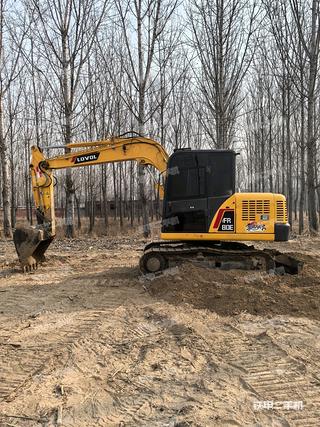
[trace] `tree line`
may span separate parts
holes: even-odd
[[[132,130],[158,140],[170,154],[175,148],[231,148],[241,153],[237,173],[237,185],[240,191],[281,192],[287,196],[289,221],[298,220],[300,234],[307,230],[313,234],[319,230],[320,206],[319,145],[319,100],[320,0],[116,0],[22,0],[15,2],[0,0],[0,131],[1,205],[3,212],[3,235],[10,238],[16,222],[16,208],[25,205],[28,219],[32,223],[32,198],[29,173],[30,147],[39,144],[49,156],[70,151],[63,146],[76,141],[98,140],[122,134]],[[154,172],[130,162],[58,172],[57,207],[64,207],[66,235],[72,238],[76,224],[81,225],[80,216],[75,222],[75,213],[85,201],[93,230],[96,201],[100,201],[107,228],[109,213],[107,200],[114,200],[121,225],[125,215],[133,226],[138,215],[143,224],[145,236],[150,232],[149,221],[158,198],[153,184],[156,177]]]

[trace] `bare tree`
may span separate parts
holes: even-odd
[[[48,83],[52,93],[53,99],[57,104],[58,115],[62,114],[63,119],[61,123],[64,140],[64,145],[71,144],[75,129],[75,118],[78,106],[84,91],[79,92],[79,85],[83,68],[89,56],[99,28],[106,11],[108,2],[104,0],[97,2],[93,0],[85,0],[78,2],[71,0],[52,0],[40,2],[36,0],[28,0],[29,10],[34,17],[35,23],[33,30],[37,36],[38,46],[44,60],[45,69],[42,69],[42,74]],[[74,186],[72,178],[71,169],[67,169],[65,182],[66,202],[66,236],[71,238],[74,234]],[[65,152],[70,151],[66,147]]]
[[[313,0],[305,2],[294,0],[287,2],[278,2],[274,0],[270,2],[265,1],[264,6],[268,15],[272,34],[273,34],[287,80],[286,84],[288,97],[286,106],[290,110],[291,102],[289,93],[295,91],[300,99],[300,171],[299,231],[303,232],[303,223],[305,192],[305,182],[307,188],[309,229],[311,233],[317,232],[319,228],[317,213],[316,191],[317,139],[317,129],[315,115],[316,99],[318,95],[319,75],[318,65],[320,48],[320,35],[319,0]],[[291,179],[292,166],[291,145],[289,141],[291,131],[289,121],[289,115],[287,115],[287,146],[289,165],[289,174]],[[293,196],[292,183],[289,178],[289,212],[291,213]],[[305,178],[305,151],[306,152],[307,168],[306,166],[307,178]],[[306,113],[306,140],[305,144],[305,111]]]
[[[242,100],[240,91],[243,80],[250,65],[254,50],[250,48],[250,43],[255,27],[257,9],[255,4],[244,0],[193,0],[189,14],[192,32],[192,46],[196,50],[200,68],[195,65],[197,82],[201,92],[202,100],[206,104],[207,116],[203,121],[204,127],[217,148],[229,148],[234,136],[234,126],[238,111]]]
[[[307,56],[308,72],[306,81],[307,87],[307,141],[306,145],[307,157],[307,179],[308,201],[308,210],[309,228],[311,233],[316,233],[319,229],[319,224],[317,214],[316,191],[316,182],[315,178],[316,174],[317,154],[317,142],[315,124],[315,116],[316,92],[319,75],[320,32],[320,4],[319,0],[312,0],[311,7],[311,15],[310,20],[311,25],[310,34],[306,33],[304,25],[306,18],[300,2],[297,0],[290,0],[290,4],[298,31],[302,46]]]
[[[170,19],[178,4],[178,0],[171,2],[167,0],[116,0],[115,2],[121,24],[125,55],[122,57],[124,70],[135,94],[133,96],[134,101],[132,101],[131,94],[127,92],[125,101],[137,120],[137,127],[140,135],[144,135],[146,122],[149,120],[155,109],[151,108],[147,112],[146,97],[147,93],[151,89],[156,77],[152,71],[157,55],[156,49],[158,40],[169,24]],[[142,207],[142,211],[144,234],[147,237],[150,233],[150,228],[148,221],[147,205],[145,187],[145,176],[144,167],[140,164],[138,169],[139,181],[139,191]]]
[[[12,28],[9,18],[5,19],[5,0],[0,0],[0,154],[2,177],[2,191],[3,213],[3,219],[4,237],[12,237],[11,220],[11,194],[12,190],[10,187],[10,163],[7,143],[6,138],[6,132],[4,128],[4,98],[12,84],[17,78],[21,70],[21,65],[19,61],[25,38],[26,30],[25,20],[19,29]],[[5,34],[7,45],[7,50],[5,49],[4,42]]]

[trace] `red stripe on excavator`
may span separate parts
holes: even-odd
[[[223,215],[226,210],[227,209],[220,209],[218,213],[218,215],[215,221],[213,229],[214,228],[218,228],[218,226],[219,226]]]

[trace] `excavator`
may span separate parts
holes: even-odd
[[[14,242],[21,266],[24,271],[31,271],[45,260],[45,253],[56,234],[56,226],[54,204],[55,169],[72,168],[122,161],[136,161],[141,165],[154,167],[159,173],[159,186],[163,201],[163,212],[161,228],[161,238],[146,245],[140,260],[140,269],[143,274],[156,274],[187,260],[204,264],[214,268],[277,271],[293,274],[298,274],[302,266],[300,262],[273,249],[260,250],[242,242],[273,241],[288,242],[290,229],[287,219],[286,200],[283,195],[270,193],[243,193],[235,191],[236,163],[236,151],[212,149],[211,150],[176,149],[170,157],[160,143],[151,139],[132,133],[104,140],[88,142],[76,142],[60,147],[69,149],[68,153],[49,158],[44,156],[43,150],[37,146],[32,147],[30,170],[36,211],[37,226],[18,226],[14,232]]]

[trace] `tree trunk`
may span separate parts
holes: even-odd
[[[268,90],[268,110],[269,116],[268,114],[269,126],[269,134],[268,157],[269,177],[269,190],[272,194],[273,190],[273,180],[272,169],[273,164],[272,153],[272,118],[271,101],[271,97],[270,90]]]
[[[93,189],[92,189],[90,198],[89,217],[89,233],[92,233],[94,228],[95,222],[95,206],[96,202],[95,195]]]
[[[123,180],[122,173],[122,165],[120,164],[118,165],[119,179],[119,216],[120,226],[121,230],[123,227],[123,202],[122,185],[122,178]]]
[[[8,152],[4,135],[3,120],[3,85],[2,74],[0,77],[0,155],[2,178],[2,191],[3,213],[3,229],[4,237],[11,238],[12,236],[12,231],[10,219],[11,206],[10,205],[10,172]],[[3,46],[4,6],[4,2],[5,1],[1,0],[0,7],[0,63],[2,69],[4,61],[3,54]]]
[[[71,117],[72,115],[72,107],[70,97],[70,90],[68,80],[70,69],[69,71],[70,63],[68,57],[67,34],[63,30],[62,35],[62,72],[64,104],[64,111],[65,127],[64,131],[65,143],[67,145],[71,143],[72,133]],[[65,208],[66,216],[65,221],[66,227],[65,234],[67,238],[74,238],[74,189],[72,177],[72,171],[68,168],[66,171],[65,192],[66,200],[66,210]],[[65,154],[69,153],[71,150],[66,147]]]
[[[108,228],[109,223],[108,216],[108,207],[107,192],[106,165],[102,165],[102,188],[103,208],[103,214],[105,227]]]
[[[315,234],[318,230],[318,222],[316,200],[315,175],[316,153],[317,155],[316,144],[316,140],[314,132],[314,110],[315,104],[314,91],[310,90],[308,98],[307,129],[307,181],[308,203],[308,210],[309,230],[311,234]],[[312,81],[315,76],[315,64],[310,71],[310,86],[313,86]]]
[[[147,200],[145,190],[146,185],[145,174],[145,168],[142,164],[138,164],[138,183],[139,192],[141,207],[142,218],[143,228],[143,233],[144,237],[150,236],[150,226],[148,218],[147,207]],[[144,125],[145,103],[144,88],[140,86],[139,103],[139,134],[144,136]]]
[[[315,96],[315,90],[317,75],[319,46],[317,44],[317,30],[316,26],[317,22],[318,0],[313,0],[312,5],[312,21],[310,54],[309,55],[310,64],[308,84],[307,122],[307,181],[308,203],[308,210],[309,230],[311,234],[315,234],[319,228],[317,213],[315,179],[315,172],[317,153],[317,143],[314,126]]]
[[[290,119],[291,114],[290,101],[290,87],[287,83],[287,106],[286,113],[287,141],[287,182],[288,192],[287,190],[288,198],[288,217],[289,223],[292,227],[293,216],[292,218],[293,206],[293,193],[292,170],[292,163],[291,142]]]
[[[15,171],[14,165],[14,161],[13,134],[13,115],[10,111],[9,115],[10,119],[10,125],[9,123],[10,129],[10,160],[11,182],[11,225],[14,229],[16,222],[16,208],[17,210],[16,201],[17,194],[16,190]]]
[[[77,214],[77,227],[79,231],[81,228],[81,220],[80,203],[79,199],[75,194],[75,199]]]
[[[73,238],[74,236],[74,190],[72,176],[71,169],[67,169],[66,172],[66,187],[65,185],[66,193],[66,210],[65,208],[66,216],[65,221],[66,229],[65,234],[67,238]]]
[[[286,194],[286,174],[284,164],[285,166],[286,160],[286,151],[285,146],[286,148],[285,139],[285,130],[286,108],[286,96],[284,82],[284,77],[283,75],[282,86],[282,115],[282,120],[281,127],[282,125],[281,133],[281,137],[282,159],[282,169],[281,167],[282,173],[282,188],[281,186],[282,190],[281,189],[282,194]]]
[[[117,215],[117,204],[118,206],[117,199],[117,188],[116,171],[115,169],[116,167],[114,163],[112,163],[113,179],[114,198],[114,221],[116,221]]]
[[[301,125],[300,148],[300,187],[299,210],[299,234],[302,234],[304,230],[304,212],[305,190],[305,143],[304,139],[305,129],[305,113],[304,98],[301,94],[300,108],[301,108]],[[301,93],[303,93],[303,79],[302,84]]]
[[[3,122],[3,112],[2,95],[0,92],[0,157],[2,168],[1,167],[2,175],[2,189],[3,211],[3,221],[4,237],[8,238],[12,238],[12,231],[10,219],[11,206],[10,205],[10,176],[9,159],[6,144],[4,137]]]
[[[134,207],[134,166],[132,161],[130,164],[130,226],[133,227],[134,223],[135,210]]]

